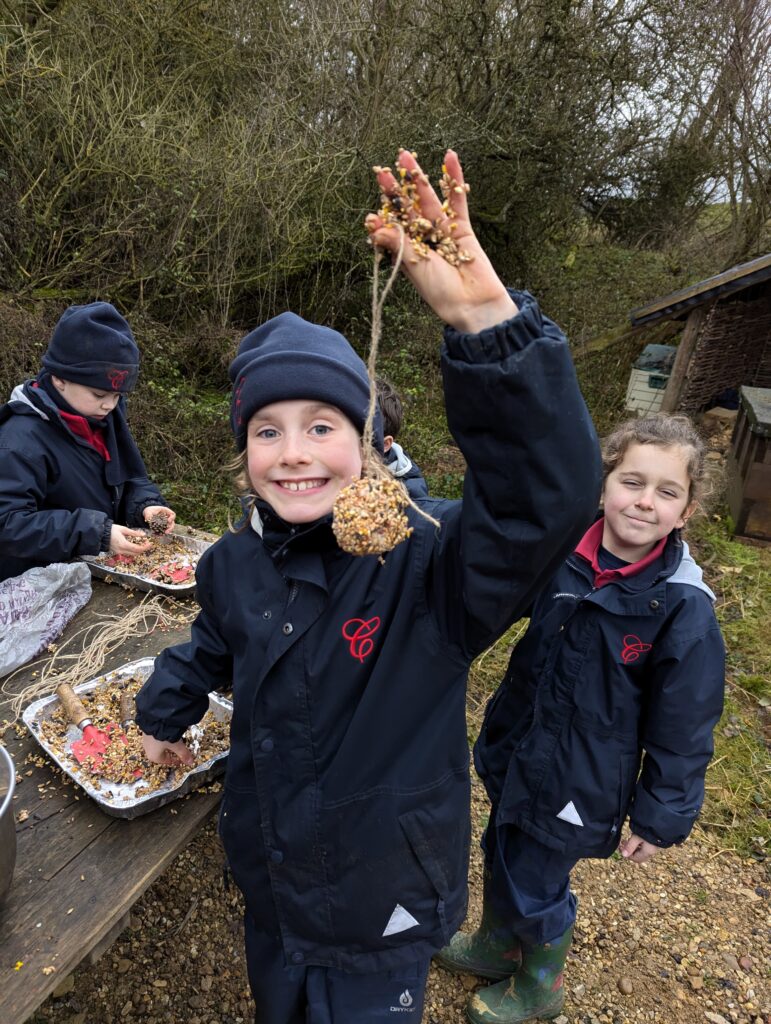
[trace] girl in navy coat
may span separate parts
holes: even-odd
[[[698,503],[705,473],[705,445],[686,416],[660,416],[627,422],[608,438],[604,446],[603,516],[589,529],[574,552],[535,599],[528,631],[513,653],[505,679],[488,706],[474,759],[493,805],[483,844],[486,864],[483,917],[479,929],[470,935],[458,933],[437,958],[445,967],[502,980],[473,996],[466,1011],[473,1022],[507,1024],[557,1016],[564,1002],[562,971],[571,942],[576,904],[569,885],[570,870],[582,857],[608,857],[617,848],[625,817],[629,816],[632,835],[621,844],[622,857],[642,865],[660,849],[686,840],[703,802],[705,773],[713,750],[712,731],[723,709],[724,649],[711,594],[679,533]]]
[[[469,665],[532,601],[539,572],[552,572],[593,513],[600,482],[598,449],[564,338],[526,293],[507,292],[472,233],[464,193],[456,202],[457,241],[475,258],[460,271],[431,250],[425,260],[406,255],[401,267],[447,325],[442,357],[448,420],[469,465],[462,503],[425,499],[425,506],[442,524],[440,530],[410,510],[413,535],[385,556],[354,557],[339,549],[330,525],[333,499],[362,469],[361,439],[370,399],[366,368],[342,335],[284,312],[244,337],[232,366],[232,425],[250,485],[251,511],[241,528],[224,536],[200,559],[196,577],[201,608],[189,643],[163,651],[136,702],[147,756],[162,763],[191,760],[181,734],[206,712],[210,690],[232,683],[234,710],[220,829],[232,874],[244,894],[247,961],[259,1024],[358,1024],[402,1018],[419,1023],[430,956],[448,940],[465,915],[469,824],[469,758],[465,722],[465,687]],[[402,151],[398,163],[417,180],[424,214],[449,226],[439,200],[410,153]],[[373,242],[395,254],[401,237],[372,214],[366,222]],[[446,169],[462,183],[459,158],[449,151]],[[377,175],[382,190],[396,190],[390,171]]]
[[[143,526],[155,513],[164,512],[170,531],[176,518],[150,480],[125,418],[126,395],[133,389],[138,374],[139,351],[128,323],[113,306],[103,301],[69,307],[62,315],[53,332],[37,377],[15,388],[8,403],[0,408],[0,581],[20,574],[30,568],[107,551],[128,556],[146,550],[145,534],[131,528]]]

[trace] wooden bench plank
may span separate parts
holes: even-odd
[[[86,806],[107,823],[84,847],[83,821],[91,815],[78,813],[76,820],[56,831],[54,818],[43,824],[44,834],[38,836],[38,827],[31,829],[20,853],[23,864],[21,878],[14,878],[11,899],[0,907],[0,962],[4,979],[0,1000],[0,1020],[24,1021],[83,958],[97,946],[214,812],[219,800],[219,792],[196,793],[134,821],[110,819],[88,801]],[[53,871],[52,847],[65,846],[60,867]],[[45,975],[44,969],[53,966],[56,971]],[[23,966],[18,970],[12,969],[19,961]]]

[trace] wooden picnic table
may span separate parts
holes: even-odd
[[[201,828],[217,806],[221,795],[207,787],[131,821],[110,816],[48,761],[36,740],[23,728],[6,728],[3,742],[14,761],[18,780],[13,806],[17,822],[17,861],[10,890],[0,905],[0,1023],[22,1024],[85,957],[97,959],[127,926],[129,909]],[[63,642],[101,613],[116,614],[144,596],[95,579],[90,603],[72,620],[59,642]],[[167,631],[128,639],[103,668],[107,672],[136,659],[156,654],[166,646],[188,639],[189,626],[174,627]],[[18,674],[9,685],[17,694],[34,680],[31,667]],[[0,694],[0,721],[11,718],[9,699]]]

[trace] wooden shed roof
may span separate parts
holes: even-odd
[[[679,319],[693,308],[714,298],[727,295],[747,288],[757,283],[771,278],[771,252],[746,263],[741,264],[698,283],[660,298],[642,307],[632,310],[629,315],[632,327],[638,327],[666,319]]]

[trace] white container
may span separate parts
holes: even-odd
[[[673,346],[648,344],[634,364],[630,374],[625,403],[626,409],[644,415],[658,412],[661,407],[677,349]]]

